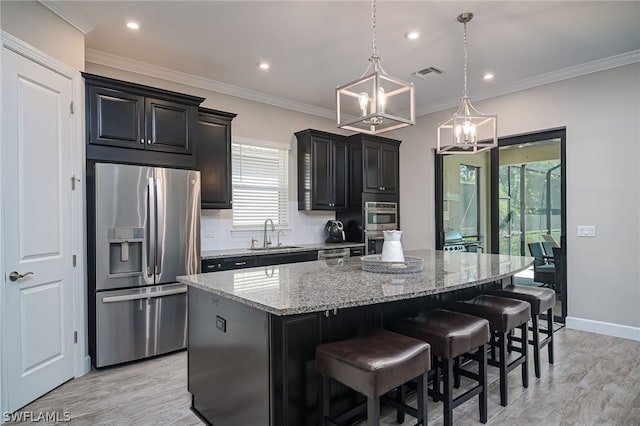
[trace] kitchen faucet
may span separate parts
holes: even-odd
[[[268,222],[271,222],[271,230],[275,232],[275,227],[273,221],[269,218],[265,220],[264,228],[264,232],[263,249],[267,249],[269,245],[273,244],[267,234],[267,226]]]

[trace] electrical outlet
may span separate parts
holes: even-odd
[[[211,226],[207,226],[206,225],[204,234],[205,238],[214,238],[215,236],[215,227]]]
[[[580,237],[595,237],[596,235],[596,228],[593,224],[589,226],[578,226],[577,229],[577,235]]]

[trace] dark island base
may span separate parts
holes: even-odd
[[[396,319],[428,311],[454,300],[462,300],[501,286],[500,281],[469,288],[419,298],[337,310],[286,316],[276,316],[260,310],[193,287],[188,290],[189,315],[188,352],[188,389],[192,396],[192,410],[202,419],[215,426],[240,425],[317,425],[320,399],[320,378],[315,369],[315,347],[321,343],[353,337],[373,327],[390,328]],[[331,383],[331,415],[339,414],[361,403],[365,398],[338,383]]]

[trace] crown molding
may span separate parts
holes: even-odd
[[[505,84],[473,93],[470,97],[475,101],[480,101],[525,90],[605,70],[640,62],[640,50],[636,50],[600,59],[547,73],[510,83]],[[428,104],[416,109],[416,116],[425,115],[459,106],[461,97],[457,97],[439,102]]]
[[[86,34],[94,28],[95,23],[90,20],[71,5],[69,5],[73,2],[56,0],[57,1],[49,0],[37,0],[43,5],[61,18],[84,34]]]
[[[304,113],[325,118],[335,119],[335,111],[288,99],[271,95],[258,91],[170,69],[115,55],[91,49],[86,49],[85,56],[86,62],[118,69],[190,86],[253,101]]]
[[[61,75],[70,79],[76,78],[79,74],[78,70],[52,57],[46,53],[28,44],[9,33],[8,33],[0,29],[0,40],[3,47],[8,49]]]

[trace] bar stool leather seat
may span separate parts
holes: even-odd
[[[432,354],[442,358],[452,359],[476,349],[480,346],[487,343],[489,339],[489,329],[487,321],[481,318],[442,309],[437,309],[424,316],[399,320],[395,330],[402,334],[414,337],[429,343]]]
[[[379,424],[379,397],[384,394],[413,379],[418,378],[420,393],[420,384],[426,385],[427,373],[430,369],[430,348],[428,344],[420,340],[384,330],[374,330],[368,334],[344,340],[321,344],[316,349],[316,370],[326,378],[332,378],[368,397],[368,424]],[[323,412],[322,425],[327,414],[329,397],[326,382],[323,382]],[[418,418],[426,426],[426,403],[417,410]]]

